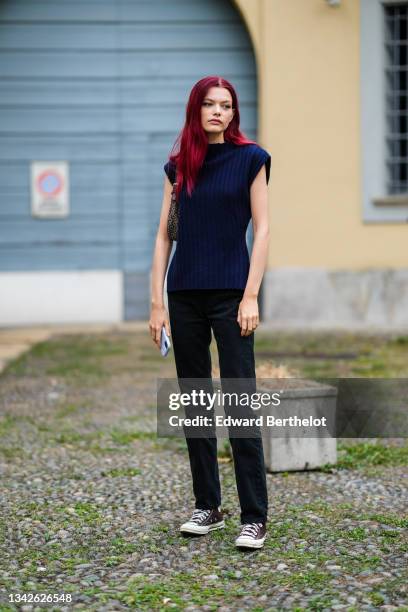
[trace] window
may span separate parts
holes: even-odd
[[[361,0],[361,100],[363,171],[363,212],[364,222],[408,222],[408,217],[408,65],[407,59],[408,43],[408,0]]]
[[[407,193],[408,188],[407,173],[407,139],[408,135],[407,126],[407,52],[408,40],[407,35],[408,5],[391,5],[384,6],[385,30],[385,66],[387,133],[387,194]]]

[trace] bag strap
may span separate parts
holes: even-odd
[[[175,163],[175,172],[174,176],[173,189],[174,199],[176,199],[176,190],[177,180],[176,182],[177,176],[177,167]]]

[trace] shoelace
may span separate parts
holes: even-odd
[[[256,537],[258,530],[262,527],[262,523],[251,523],[243,526],[240,536],[245,536]]]
[[[193,510],[193,514],[191,518],[191,522],[200,523],[202,519],[203,520],[208,517],[211,512],[211,510],[199,509]]]

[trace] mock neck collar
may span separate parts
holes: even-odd
[[[225,141],[221,143],[210,143],[208,144],[207,155],[209,157],[213,157],[217,156],[234,147],[234,143],[233,143],[229,141]]]
[[[225,142],[217,143],[208,143],[208,146],[211,147],[227,145],[229,145],[234,144],[229,141],[223,141]]]

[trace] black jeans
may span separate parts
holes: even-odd
[[[241,378],[252,379],[254,392],[256,388],[256,381],[254,351],[254,331],[248,336],[241,336],[241,329],[237,319],[238,307],[245,290],[235,289],[193,289],[167,292],[172,341],[178,378],[205,378],[211,380],[211,361],[210,348],[212,327],[217,345],[219,360],[221,384],[225,393],[222,378],[236,379]],[[234,437],[229,438],[232,449],[237,489],[241,508],[241,523],[266,522],[268,506],[266,478],[262,438],[259,433],[259,437],[244,438]],[[191,468],[196,508],[213,509],[221,505],[221,494],[217,455],[217,437],[186,438]]]

